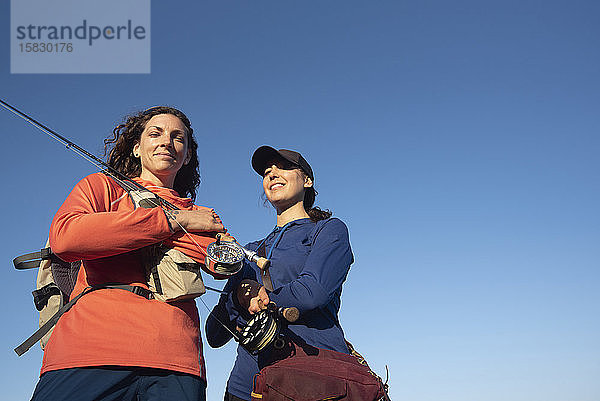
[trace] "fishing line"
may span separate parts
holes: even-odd
[[[211,316],[229,332],[238,343],[240,341],[238,335],[234,333],[231,329],[218,318],[216,316],[211,310],[201,297],[199,297],[200,300],[209,312],[209,316]],[[218,290],[217,290],[219,292],[223,292]]]

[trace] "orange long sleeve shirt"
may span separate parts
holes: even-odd
[[[59,320],[45,349],[41,372],[67,368],[110,365],[115,366],[133,366],[166,369],[206,377],[199,327],[198,312],[194,301],[167,303],[156,300],[150,300],[126,291],[115,289],[103,289],[86,294]],[[50,244],[53,252],[66,261],[84,260],[72,296],[77,296],[86,286],[107,283],[121,283],[146,287],[144,267],[141,263],[140,248],[159,242],[179,250],[200,263],[204,263],[204,254],[189,237],[181,232],[174,234],[170,231],[166,216],[161,208],[135,208],[126,191],[104,174],[97,173],[85,177],[76,185],[54,217],[50,231]],[[138,178],[134,179],[182,210],[201,209],[188,198],[180,198],[174,190],[154,186],[150,183]],[[214,241],[213,236],[192,234],[195,240],[205,251],[208,244]]]

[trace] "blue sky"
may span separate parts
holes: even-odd
[[[152,2],[151,75],[10,74],[8,28],[0,41],[0,96],[96,154],[100,154],[102,141],[125,114],[162,103],[181,108],[190,118],[199,142],[202,180],[196,203],[214,207],[241,243],[263,237],[275,223],[274,213],[263,205],[258,177],[250,168],[250,155],[261,144],[300,150],[314,168],[318,203],[348,224],[355,260],[343,292],[341,320],[347,336],[380,375],[389,367],[392,400],[595,401],[600,398],[599,200],[600,100],[599,3],[591,1],[422,1],[339,1],[185,2]],[[37,318],[30,293],[35,273],[12,270],[11,258],[43,246],[53,214],[77,181],[95,168],[8,112],[0,110],[5,153],[0,163],[4,175],[2,258],[5,266],[0,276],[5,284],[0,376],[5,399],[28,399],[35,385],[42,355],[37,347],[19,359],[11,349],[34,330]],[[231,343],[223,349],[205,348],[209,381],[208,400],[220,400],[235,354]],[[0,9],[5,28],[10,25],[9,1],[3,0]],[[211,308],[218,296],[209,293],[202,298]],[[203,321],[208,310],[197,302]]]

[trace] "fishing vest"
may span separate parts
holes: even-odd
[[[148,299],[154,299],[166,302],[171,302],[194,299],[206,292],[201,273],[201,265],[180,251],[160,244],[151,245],[142,249],[141,254],[148,289],[138,286],[110,283],[86,287],[81,293],[70,299],[82,261],[67,263],[53,253],[47,241],[45,248],[38,251],[19,256],[13,260],[16,269],[20,270],[38,268],[36,289],[32,292],[36,308],[39,312],[39,329],[14,350],[19,356],[23,354],[39,341],[42,349],[44,349],[59,318],[66,312],[84,295],[100,289],[115,289],[128,291]],[[157,206],[157,203],[152,201],[153,193],[125,188],[119,180],[107,174],[129,194],[135,208],[140,207],[148,208]]]

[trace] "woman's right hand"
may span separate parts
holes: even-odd
[[[184,227],[188,232],[225,232],[224,226],[220,218],[213,209],[205,208],[197,210],[170,210],[166,212],[169,224],[173,232],[181,231]]]
[[[266,305],[270,302],[267,291],[264,286],[261,286],[256,296],[251,298],[249,302],[248,311],[251,314],[255,314],[268,307]]]
[[[259,283],[253,280],[245,279],[240,284],[237,290],[237,297],[240,305],[251,314],[257,313],[267,308],[267,305],[270,301],[265,287]]]

